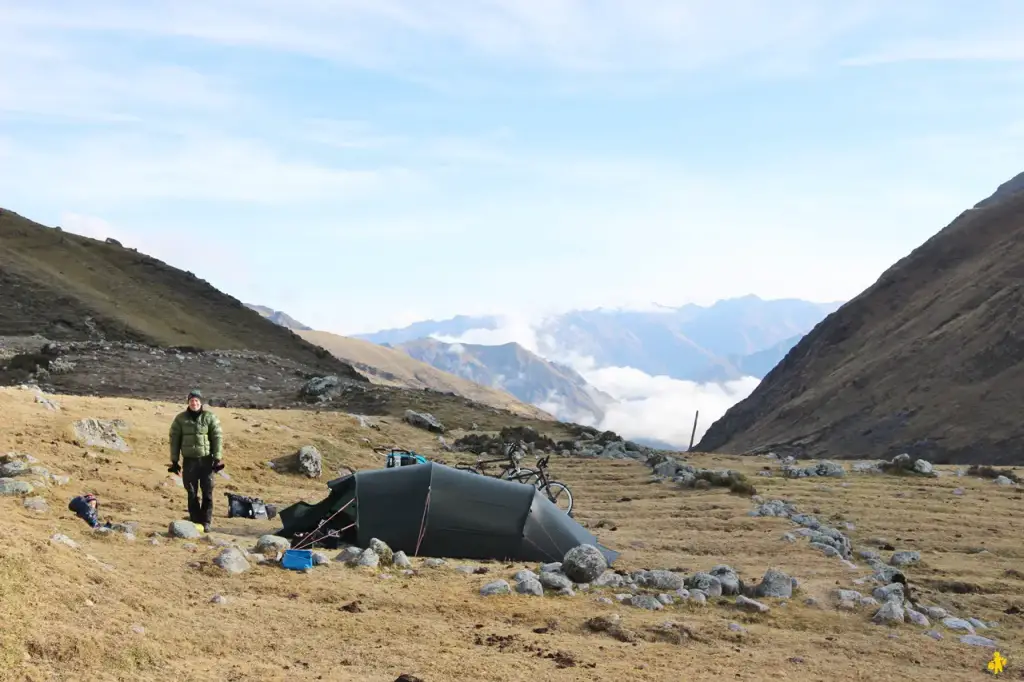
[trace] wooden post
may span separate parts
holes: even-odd
[[[699,414],[699,410],[695,411],[695,416],[692,430],[691,435],[690,443],[688,448],[688,452],[692,451],[694,444],[695,434],[697,426]]]

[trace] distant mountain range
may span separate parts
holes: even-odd
[[[274,310],[266,306],[251,304],[244,304],[249,308],[257,312],[265,318],[282,326],[296,331],[305,330],[311,330],[312,328],[301,323],[285,313],[281,311]]]
[[[535,405],[562,418],[574,421],[594,419],[599,422],[603,418],[605,408],[612,398],[589,385],[583,377],[570,367],[545,360],[516,343],[508,343],[500,345],[452,344],[429,338],[422,338],[399,344],[393,347],[438,369],[482,385],[505,390],[524,402]]]
[[[595,367],[632,367],[647,374],[703,383],[728,381],[746,376],[764,377],[809,330],[840,306],[841,302],[817,303],[794,299],[765,300],[752,295],[721,301],[706,307],[693,304],[653,311],[627,311],[603,310],[575,311],[549,318],[536,329],[539,356],[550,359],[573,355],[591,358]],[[497,330],[503,322],[496,316],[458,316],[447,320],[418,322],[403,328],[385,330],[355,337],[396,347],[425,337],[458,338],[473,330]]]
[[[585,358],[591,368],[629,367],[650,375],[713,385],[750,376],[761,379],[819,322],[839,307],[842,302],[818,303],[794,299],[765,300],[753,295],[718,302],[710,306],[688,305],[651,311],[590,310],[574,311],[546,319],[534,328],[536,353],[513,341],[494,346],[461,341],[469,332],[502,329],[503,321],[499,316],[465,316],[417,322],[406,327],[347,337],[312,331],[284,313],[260,306],[249,306],[349,362],[374,379],[411,387],[438,387],[493,404],[510,395],[522,402],[539,408],[563,420],[599,425],[614,399],[588,383],[569,363]],[[398,362],[396,356],[372,352],[372,348],[410,358],[416,365]],[[432,375],[424,369],[440,370]]]

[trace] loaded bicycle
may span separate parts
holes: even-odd
[[[550,478],[548,474],[549,455],[539,459],[535,468],[521,466],[521,462],[526,453],[526,446],[521,440],[505,444],[503,456],[495,459],[478,459],[475,465],[457,464],[456,468],[481,475],[492,475],[484,472],[488,464],[502,464],[500,472],[493,477],[518,482],[533,486],[545,493],[546,497],[567,514],[571,515],[573,504],[573,496],[568,486],[562,482]]]

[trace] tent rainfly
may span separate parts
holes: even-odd
[[[374,537],[411,556],[550,562],[561,561],[567,551],[583,543],[597,546],[610,565],[619,554],[598,544],[597,539],[532,485],[475,474],[432,462],[423,464],[361,471],[327,482],[331,493],[318,504],[298,502],[278,512],[283,526],[278,535],[294,540],[314,536],[333,546],[340,542],[366,547]]]

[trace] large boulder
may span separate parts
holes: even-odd
[[[428,413],[422,413],[411,410],[405,410],[404,420],[411,425],[420,428],[437,433],[443,433],[447,430],[442,423],[435,417]]]
[[[169,524],[168,534],[172,537],[187,539],[197,539],[201,537],[201,533],[194,523],[186,520],[176,520]]]
[[[127,452],[131,449],[120,434],[119,429],[124,428],[124,423],[120,420],[103,420],[92,418],[79,420],[74,422],[73,429],[78,442],[84,447],[92,447]]]
[[[231,574],[238,574],[249,570],[250,566],[243,552],[237,548],[224,548],[219,555],[214,560],[214,564]]]
[[[297,460],[297,465],[300,472],[310,478],[319,478],[322,473],[322,458],[321,454],[316,447],[308,445],[300,448],[296,454]]]
[[[591,583],[604,573],[608,567],[607,560],[596,546],[585,544],[570,549],[563,558],[561,570],[569,579],[578,584]]]

